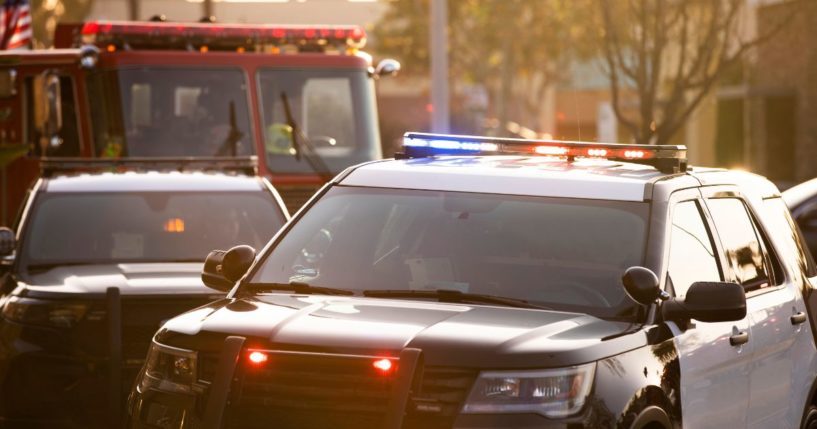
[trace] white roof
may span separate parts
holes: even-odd
[[[570,162],[560,158],[512,156],[439,156],[437,157],[386,161],[367,164],[355,169],[340,181],[341,185],[430,190],[578,198],[631,201],[644,201],[646,185],[652,180],[666,175],[649,166],[611,161],[589,159]]]
[[[220,191],[258,191],[264,189],[257,177],[242,175],[234,175],[212,172],[159,172],[155,171],[141,172],[130,171],[118,173],[81,173],[74,175],[58,175],[47,179],[46,192],[153,192],[159,191],[168,192],[203,191],[215,192]]]

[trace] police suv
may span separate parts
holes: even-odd
[[[209,287],[230,292],[226,298],[169,320],[154,337],[152,348],[128,402],[129,425],[136,428],[481,428],[782,428],[817,427],[815,329],[815,266],[777,189],[768,180],[746,173],[688,167],[684,146],[645,146],[504,139],[408,133],[400,157],[350,168],[324,187],[258,255],[247,245],[209,254],[202,277]]]
[[[0,428],[64,427],[81,428],[121,426],[125,399],[143,363],[153,334],[166,319],[224,296],[203,285],[199,274],[208,251],[215,246],[230,246],[238,240],[263,245],[289,217],[277,193],[266,179],[255,176],[255,160],[247,158],[187,158],[140,160],[64,159],[43,161],[43,177],[34,184],[13,230],[0,227],[0,277],[3,295],[0,299]]]

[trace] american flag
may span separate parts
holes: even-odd
[[[25,48],[29,47],[32,39],[31,18],[30,4],[28,0],[1,0],[3,5],[0,8],[0,50]]]

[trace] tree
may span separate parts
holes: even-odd
[[[505,124],[513,113],[517,121],[538,128],[547,88],[570,78],[570,63],[576,58],[589,52],[586,46],[576,43],[577,33],[584,30],[586,8],[576,8],[574,0],[449,0],[449,58],[451,79],[459,83],[481,84],[488,90],[500,124]],[[429,0],[398,0],[391,3],[389,9],[373,31],[377,44],[376,49],[381,53],[393,55],[410,65],[414,72],[426,72],[429,66]]]
[[[667,144],[687,121],[696,108],[726,72],[739,66],[747,51],[773,36],[779,28],[749,39],[742,35],[741,26],[745,0],[594,0],[598,8],[601,23],[600,46],[606,73],[609,77],[613,109],[618,119],[631,133],[637,143]],[[634,91],[637,98],[637,115],[628,115],[623,106],[623,92]]]

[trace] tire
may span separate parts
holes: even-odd
[[[811,404],[806,411],[801,426],[802,429],[817,429],[817,406]]]

